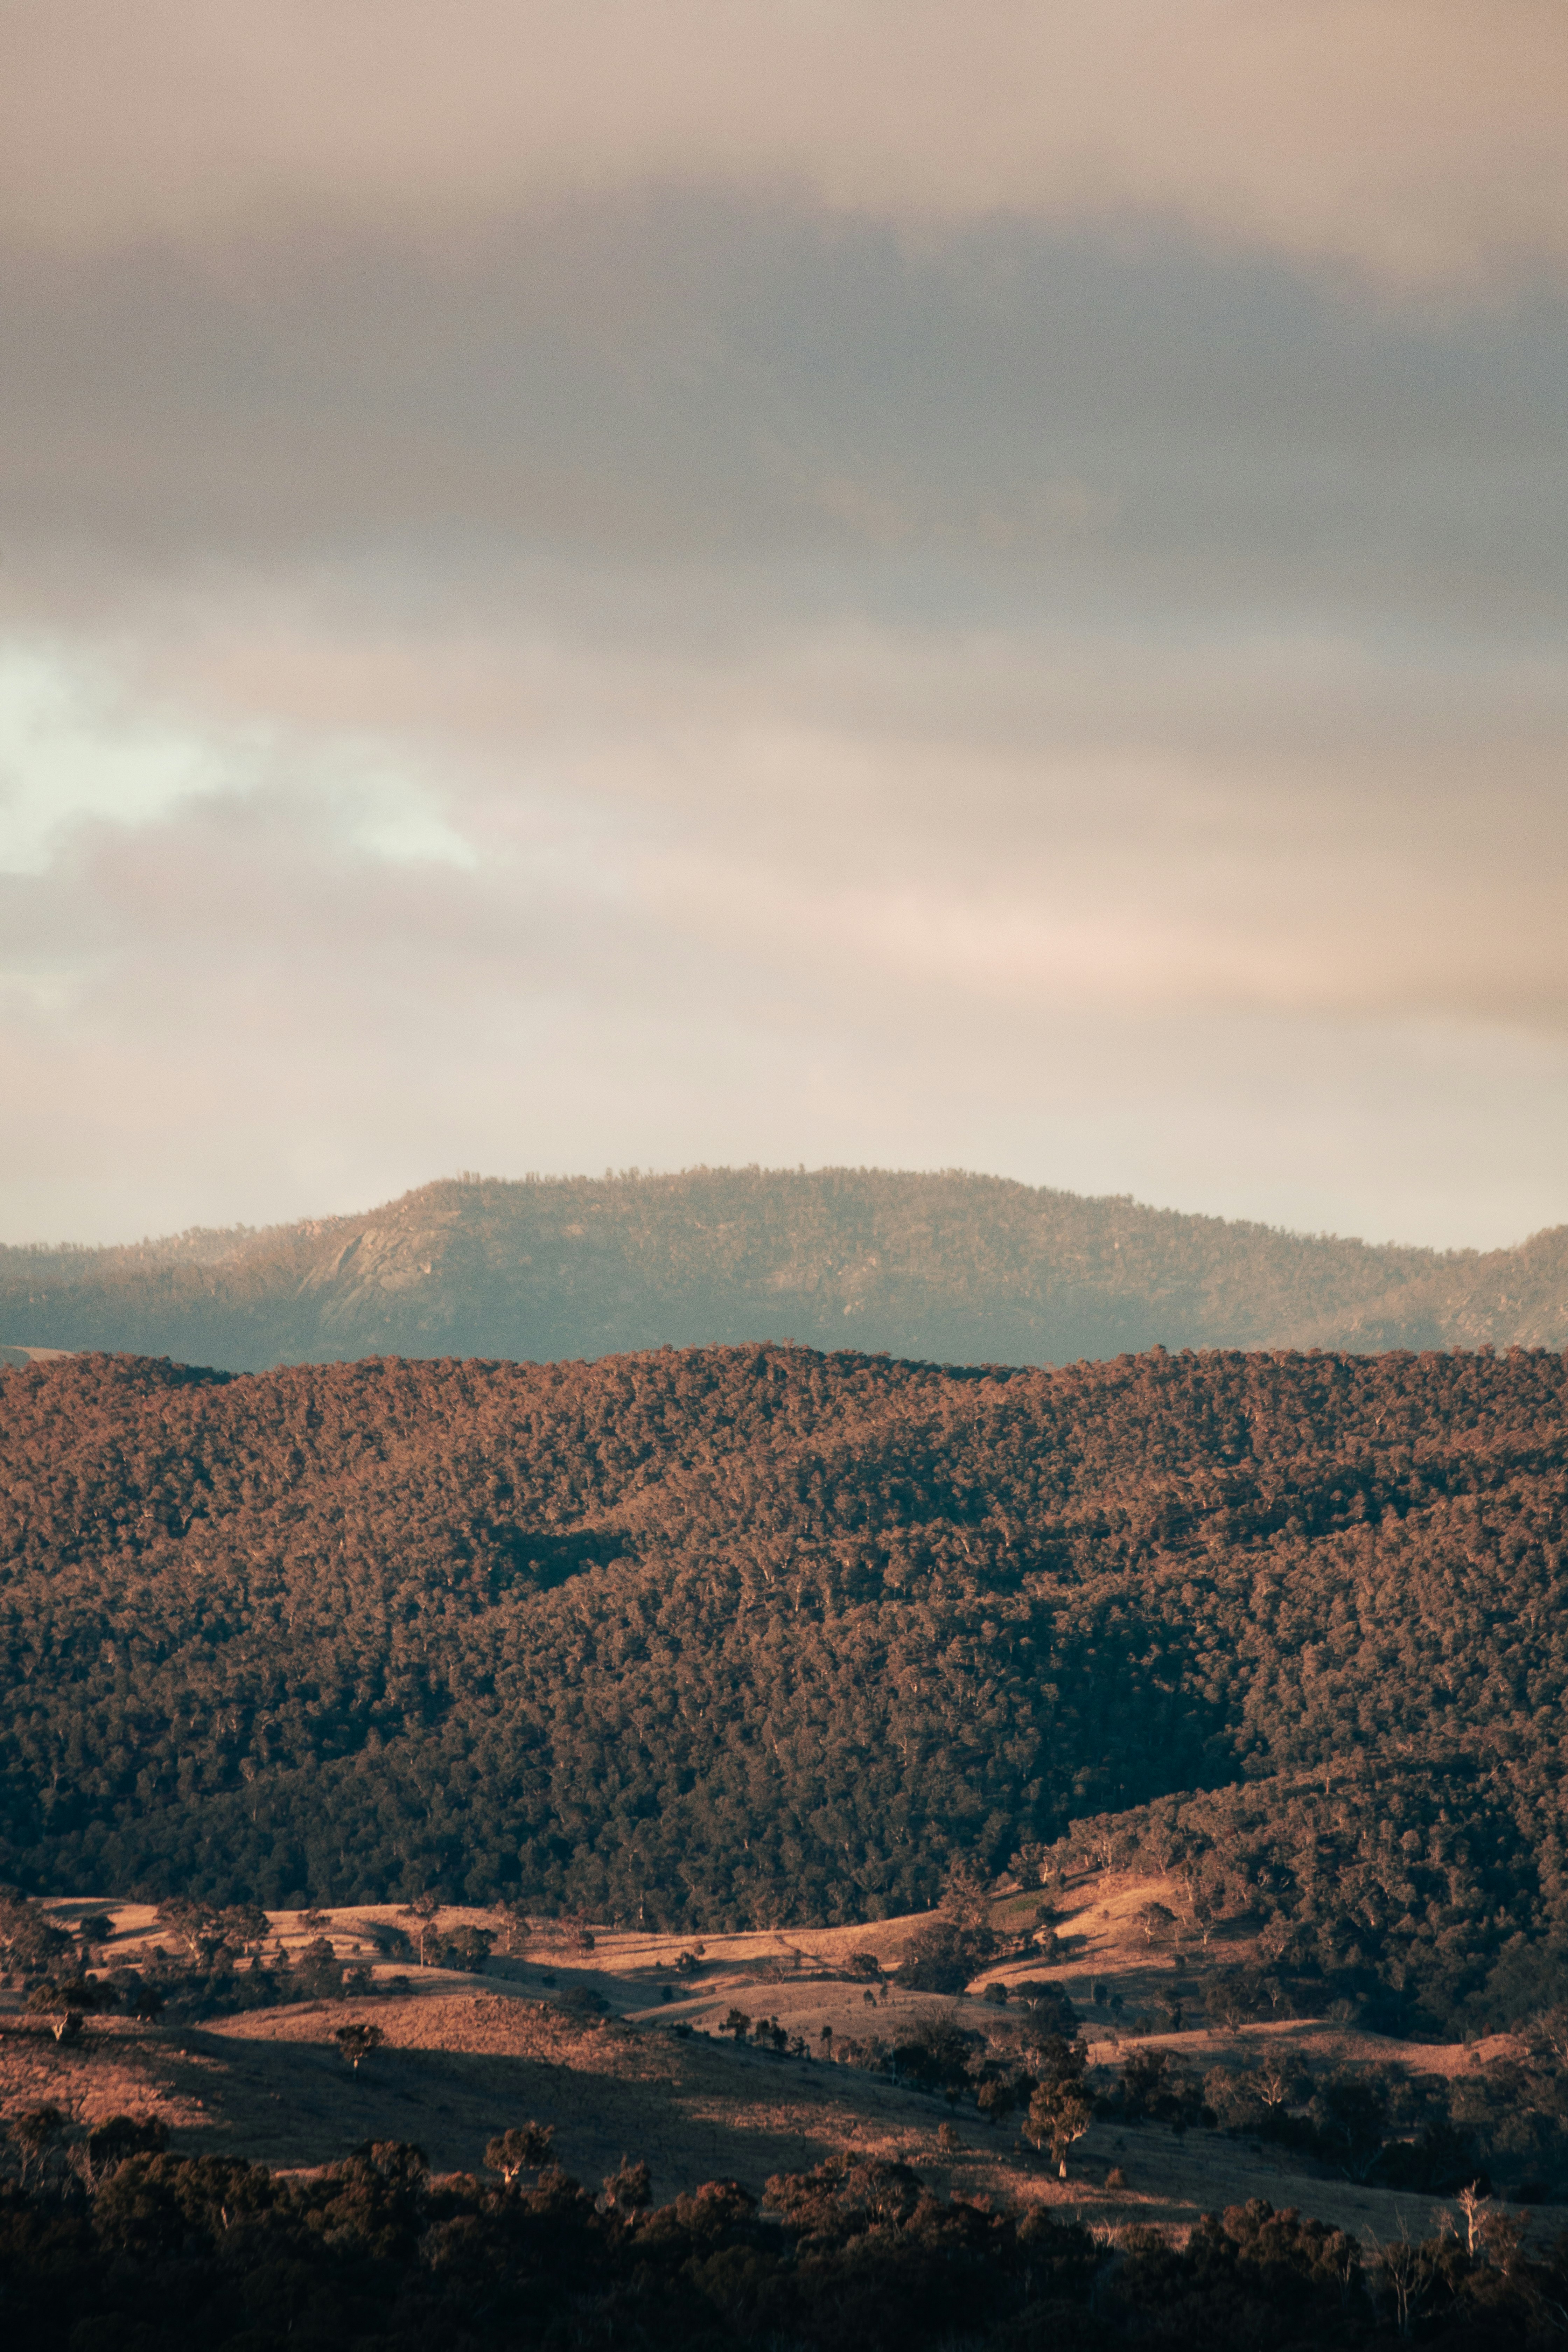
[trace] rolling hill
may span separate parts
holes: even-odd
[[[381,1901],[428,1889],[681,1930],[879,1919],[929,1904],[958,1860],[1034,1876],[1092,1864],[1182,1876],[1195,1907],[1252,1917],[1277,1966],[1403,2032],[1498,2021],[1558,1996],[1567,1951],[1568,1364],[1561,1354],[1147,1354],[1058,1370],[970,1372],[795,1347],[747,1346],[546,1365],[377,1361],[236,1376],[87,1354],[0,1372],[0,1874],[27,1885],[300,1904]]]
[[[0,1249],[0,1339],[16,1348],[117,1350],[240,1370],[382,1354],[549,1361],[647,1349],[781,1339],[939,1361],[1056,1364],[1150,1348],[1562,1346],[1568,1342],[1568,1226],[1546,1231],[1511,1251],[1441,1253],[1289,1233],[964,1174],[700,1170],[672,1176],[436,1182],[374,1212],[269,1229],[199,1232],[115,1249]]]

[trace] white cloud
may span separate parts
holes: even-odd
[[[220,719],[176,706],[149,706],[124,677],[125,660],[78,642],[0,639],[0,874],[39,874],[69,852],[83,830],[104,825],[131,830],[165,824],[185,804],[206,799],[254,795],[284,774],[321,802],[340,838],[370,856],[399,864],[474,864],[476,851],[450,824],[435,797],[398,760],[384,740],[359,735],[288,740],[266,708]]]
[[[44,871],[73,829],[95,821],[136,826],[165,817],[182,803],[216,791],[248,791],[257,780],[255,744],[241,734],[219,752],[211,742],[158,715],[128,712],[104,666],[56,645],[0,642],[0,874]]]

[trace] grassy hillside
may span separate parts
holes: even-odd
[[[121,2012],[65,2044],[0,1991],[0,2109],[11,2113],[53,2095],[85,2123],[131,2110],[163,2114],[181,2151],[298,2168],[340,2161],[363,2141],[416,2137],[437,2171],[482,2169],[486,2144],[504,2120],[536,2114],[553,2126],[558,2160],[593,2184],[631,2149],[649,2161],[661,2199],[727,2175],[760,2196],[770,2174],[811,2166],[844,2147],[917,2165],[942,2189],[1005,2197],[1104,2226],[1152,2222],[1180,2228],[1259,2190],[1344,2231],[1396,2234],[1402,2211],[1396,2176],[1413,2136],[1438,2121],[1461,2142],[1451,2160],[1486,2170],[1500,2193],[1555,2186],[1568,2158],[1568,2118],[1552,2095],[1563,2067],[1526,2035],[1462,2044],[1394,2042],[1343,2021],[1282,2015],[1226,2022],[1194,1996],[1215,1958],[1256,1958],[1256,1941],[1236,1922],[1202,1948],[1193,1932],[1151,1950],[1138,1923],[1150,1895],[1181,1896],[1173,1882],[1091,1871],[1073,1875],[1055,1903],[1060,1955],[1001,1958],[957,1998],[910,1990],[900,1964],[929,1914],[858,1927],[709,1936],[695,1974],[685,1939],[595,1926],[590,1929],[468,1906],[442,1911],[425,1966],[407,1951],[411,1917],[391,1906],[268,1915],[261,1953],[284,1999],[193,2018],[173,1997],[159,2027]],[[1277,2065],[1298,2116],[1347,2071],[1399,2091],[1382,2121],[1386,2157],[1351,2176],[1300,2133],[1269,2137],[1266,2152],[1215,2109],[1185,2142],[1118,2093],[1126,2062],[1143,2068],[1162,2059],[1165,2086],[1205,2084],[1215,2098]],[[1067,2181],[1021,2137],[1022,2108],[975,2095],[1026,2067],[1039,2015],[1027,1996],[1043,1980],[1078,2004],[1100,2116],[1073,2150]],[[112,1903],[112,1934],[92,1947],[100,1980],[179,1980],[154,1955],[173,1939],[151,1906]],[[379,2025],[384,2046],[351,2076],[331,2042],[345,2019]],[[913,2050],[956,2027],[949,2081],[923,2079]],[[467,1971],[439,1938],[478,1927],[494,1946],[480,1972]],[[310,1999],[289,1979],[318,1968],[324,1942],[346,1985]],[[94,1906],[57,1897],[44,1914],[69,1933]],[[1403,2199],[1404,2216],[1424,2227],[1441,2179]],[[1157,2012],[1176,1984],[1190,2011],[1174,2030]],[[1022,1906],[1001,1895],[988,1908],[1002,1938]]]
[[[1090,1870],[1059,1883],[1049,1928],[1028,1896],[981,1898],[986,1933],[1016,1950],[953,1999],[909,1987],[910,1958],[932,1920],[678,1939],[462,1906],[426,1923],[389,1906],[252,1916],[231,1927],[222,2000],[193,2011],[178,1946],[216,1944],[225,1923],[100,1900],[5,1906],[11,1935],[85,1944],[93,1982],[124,1997],[59,2039],[7,1976],[0,2004],[0,2187],[8,2346],[281,2352],[300,2342],[407,2347],[589,2343],[713,2352],[1013,2352],[1173,2346],[1257,2352],[1259,2346],[1547,2346],[1558,2340],[1568,2272],[1568,2120],[1561,2023],[1466,2044],[1391,2043],[1344,2020],[1284,2012],[1237,2021],[1222,1999],[1172,2024],[1214,1958],[1268,1965],[1243,1922],[1148,1945],[1140,1925],[1152,1895],[1185,1908],[1180,1881]],[[1089,2011],[1078,2041],[1061,2034],[1063,1994]],[[408,1949],[412,1930],[435,1926],[424,1965]],[[494,1945],[477,1969],[455,1947]],[[1052,2144],[1065,2088],[1069,2137]]]
[[[1060,1363],[1150,1348],[1562,1346],[1568,1340],[1568,1227],[1542,1234],[1513,1252],[1444,1254],[1309,1236],[967,1175],[738,1170],[652,1177],[436,1183],[370,1213],[258,1232],[198,1233],[116,1250],[0,1250],[0,1341],[17,1346],[119,1349],[241,1370],[383,1354],[553,1360],[645,1349],[781,1339],[951,1362]]]
[[[233,1378],[100,1356],[0,1372],[1,1872],[26,1882],[290,1902],[380,1900],[427,1887],[677,1929],[874,1919],[931,1903],[955,1857],[1037,1877],[1092,1856],[1183,1874],[1195,1906],[1258,1920],[1286,1986],[1311,1983],[1406,2033],[1523,2014],[1561,1974],[1568,1913],[1562,1711],[1568,1662],[1566,1370],[1561,1355],[1150,1355],[1068,1370],[982,1375],[792,1348],[742,1348],[543,1366],[375,1362]]]

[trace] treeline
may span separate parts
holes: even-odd
[[[1060,1363],[1164,1346],[1407,1348],[1458,1344],[1568,1345],[1568,1227],[1544,1233],[1511,1251],[1441,1253],[1284,1232],[966,1174],[700,1169],[669,1176],[437,1182],[369,1213],[270,1229],[195,1233],[111,1249],[0,1250],[0,1343],[135,1352],[240,1369],[384,1353],[554,1360],[650,1348],[789,1339],[951,1362]]]
[[[1063,1839],[1115,1838],[1196,1874],[1202,1895],[1278,1921],[1288,1966],[1339,1972],[1412,2024],[1498,2021],[1531,2006],[1564,1936],[1564,1363],[1559,1356],[1148,1356],[1051,1372],[976,1374],[756,1347],[548,1366],[375,1362],[239,1378],[91,1357],[0,1375],[0,1873],[30,1887],[90,1886],[297,1907],[440,1893],[696,1927],[878,1917],[930,1906],[957,1855],[994,1870]]]
[[[59,2345],[158,2346],[160,2352],[279,2352],[302,2342],[419,2347],[586,2343],[725,2352],[800,2344],[820,2352],[914,2352],[959,2341],[980,2347],[1203,2346],[1206,2352],[1250,2352],[1265,2342],[1342,2347],[1407,2338],[1450,2347],[1555,2341],[1568,2289],[1568,2247],[1530,2244],[1515,2214],[1454,2213],[1441,2232],[1377,2246],[1258,2200],[1201,2221],[1181,2250],[1152,2228],[1123,2228],[1113,2246],[1037,2204],[1023,2217],[933,2190],[907,2165],[847,2154],[771,2180],[761,2203],[736,2181],[716,2181],[658,2205],[646,2164],[625,2163],[597,2194],[550,2162],[549,2132],[529,2125],[498,2135],[487,2154],[492,2177],[432,2176],[417,2147],[377,2142],[319,2173],[282,2175],[221,2157],[181,2158],[155,2146],[161,2129],[121,2117],[82,2143],[71,2173],[37,2116],[12,2126],[23,2178],[0,2183],[0,2247],[8,2343],[19,2352]]]

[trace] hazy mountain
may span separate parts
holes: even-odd
[[[386,1354],[556,1360],[646,1348],[780,1339],[936,1360],[1058,1363],[1149,1348],[1562,1346],[1568,1341],[1568,1227],[1556,1227],[1510,1251],[1439,1253],[1270,1229],[966,1174],[746,1170],[540,1181],[443,1180],[375,1211],[265,1230],[202,1231],[114,1249],[0,1249],[0,1339],[15,1347],[116,1349],[237,1369]]]

